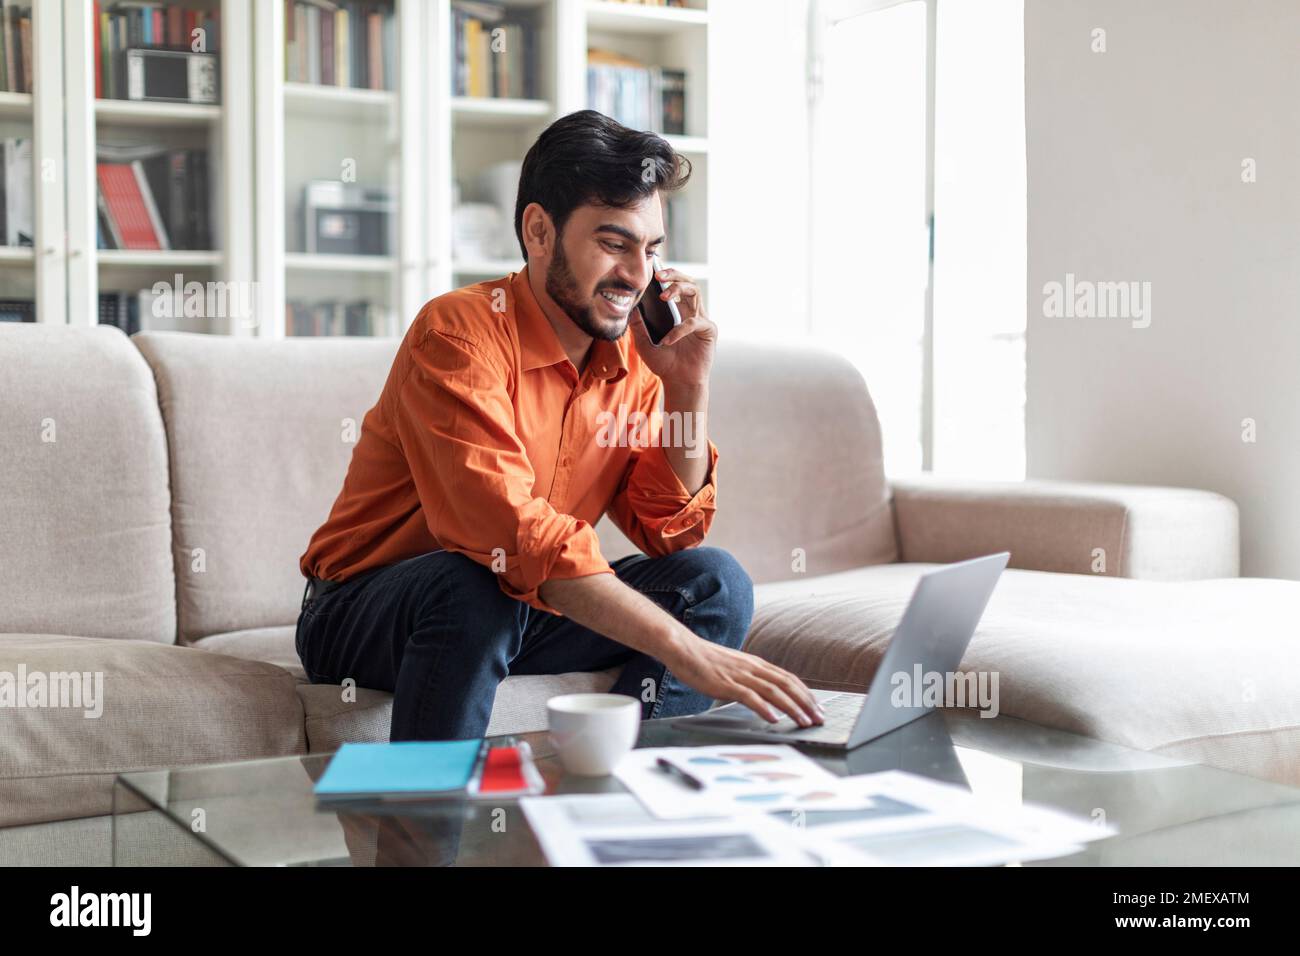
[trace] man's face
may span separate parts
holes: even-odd
[[[652,256],[664,240],[661,202],[657,192],[633,206],[623,209],[591,205],[580,206],[571,214],[558,240],[546,274],[546,292],[585,333],[597,339],[616,340],[626,332],[629,315],[652,277]]]

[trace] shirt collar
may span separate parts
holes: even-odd
[[[532,291],[526,265],[523,270],[511,274],[508,278],[516,308],[516,321],[521,351],[521,369],[526,371],[547,367],[567,361],[568,357],[555,332]],[[587,366],[593,377],[613,381],[623,378],[628,373],[627,354],[630,331],[615,342],[596,339],[589,355]]]

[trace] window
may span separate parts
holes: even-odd
[[[934,389],[934,472],[984,478],[1023,479],[1025,472],[1026,185],[1025,152],[1023,0],[939,0],[937,25],[935,142]]]
[[[926,280],[926,10],[921,0],[842,20],[825,30],[822,96],[814,121],[811,335],[852,359],[864,375],[881,419],[886,469],[893,475],[920,471],[922,463],[921,407]]]
[[[863,371],[881,419],[886,470],[896,476],[927,470],[978,477],[1023,478],[1024,466],[1025,194],[1022,0],[814,0],[814,22],[824,26],[810,48],[822,80],[812,117],[813,243],[810,301],[813,335],[847,355]],[[934,90],[933,138],[927,138],[927,82]],[[928,269],[930,208],[934,210],[933,276]],[[928,168],[934,169],[932,194],[927,185]],[[927,283],[933,283],[927,320]]]

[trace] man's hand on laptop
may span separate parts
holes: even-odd
[[[663,663],[676,678],[716,700],[739,702],[774,724],[781,719],[782,712],[803,727],[825,722],[813,694],[798,677],[754,655],[717,645],[693,633],[652,601],[617,579],[614,574],[597,574],[577,578],[547,580],[538,593],[551,607],[578,623],[627,646],[646,653]]]
[[[739,702],[772,723],[779,721],[783,712],[803,728],[824,723],[821,710],[813,694],[797,676],[755,655],[721,646],[692,635],[681,650],[667,655],[663,661],[673,675],[693,688],[718,700]]]

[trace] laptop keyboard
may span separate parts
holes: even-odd
[[[847,739],[854,726],[865,700],[864,695],[850,694],[839,694],[818,699],[825,714],[823,725],[803,729],[792,718],[783,717],[775,723],[764,725],[762,729],[770,732],[781,733],[806,739],[840,742]]]

